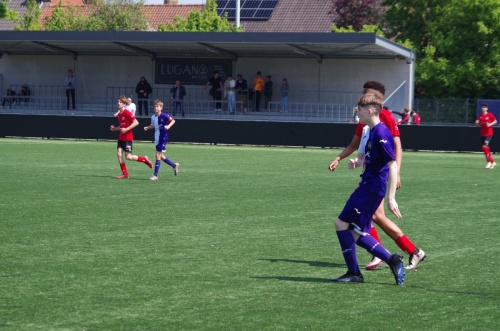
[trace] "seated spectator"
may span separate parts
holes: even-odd
[[[10,89],[11,88],[7,89],[6,95],[3,99],[2,104],[2,108],[4,108],[6,103],[8,103],[8,106],[6,107],[11,107],[13,103],[14,104],[15,104],[16,98],[16,92],[12,90]]]
[[[416,125],[420,125],[421,122],[421,118],[419,114],[415,111],[411,111],[412,123],[412,124]]]
[[[409,120],[410,118],[409,114],[410,112],[409,108],[405,107],[403,112],[399,112],[393,111],[392,112],[397,114],[401,116],[401,119],[396,123],[401,124],[409,124]]]
[[[29,97],[31,94],[31,92],[27,84],[23,84],[22,86],[21,93],[20,92],[21,97],[20,99],[21,103],[28,102],[29,102],[30,98]]]

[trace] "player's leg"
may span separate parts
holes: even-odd
[[[382,208],[378,208],[373,217],[373,221],[392,239],[393,239],[399,248],[409,255],[409,265],[405,268],[410,269],[415,269],[420,262],[424,260],[426,256],[424,251],[418,248],[402,231],[393,221],[386,217],[384,208],[383,207],[383,200],[382,202]]]
[[[148,158],[147,156],[139,156],[132,154],[133,146],[133,142],[131,141],[127,141],[126,144],[125,155],[127,160],[141,162],[141,163],[145,163],[149,168],[152,168],[152,163]]]
[[[363,277],[360,271],[357,259],[356,252],[356,246],[354,238],[349,228],[349,223],[344,222],[338,218],[334,223],[337,236],[340,244],[343,257],[348,269],[347,273],[337,278],[332,279],[333,282],[363,282]]]
[[[374,256],[387,263],[391,269],[392,274],[393,273],[397,285],[403,285],[405,277],[405,273],[402,261],[403,257],[400,253],[392,254],[372,237],[368,233],[364,232],[360,226],[354,223],[351,225],[353,236],[357,245],[363,248],[367,251]]]
[[[365,268],[368,270],[372,270],[376,268],[381,265],[383,261],[379,258],[375,256],[372,256],[372,260],[367,264]],[[372,225],[370,229],[370,235],[380,244],[382,244],[377,231],[376,227]],[[385,217],[384,206],[384,201],[383,199],[374,215],[374,219],[377,215],[384,215]]]
[[[179,163],[176,163],[171,160],[162,153],[162,157],[161,159],[167,164],[173,168],[174,174],[176,176],[178,175]],[[166,140],[164,143],[162,150],[164,153],[166,150],[166,146],[168,141]]]
[[[486,167],[488,169],[490,169],[492,165],[491,156],[491,151],[489,147],[489,144],[491,137],[486,136],[482,136],[481,138],[482,142],[482,150],[485,156],[487,162]]]
[[[161,151],[161,145],[160,147],[160,151],[158,151],[158,144],[156,147],[156,157],[154,169],[154,174],[148,179],[152,180],[156,180],[158,179],[158,175],[160,168],[161,162],[163,155],[163,154]]]
[[[122,171],[122,175],[117,176],[116,178],[121,179],[129,178],[128,177],[128,173],[126,165],[123,158],[124,142],[118,140],[117,147],[117,156],[121,171]]]

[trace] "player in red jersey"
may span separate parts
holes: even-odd
[[[115,127],[115,125],[111,125],[110,130],[113,131],[119,131],[117,147],[118,162],[122,171],[122,175],[117,176],[118,179],[124,179],[128,178],[128,173],[126,165],[123,158],[123,151],[125,155],[126,160],[132,160],[144,163],[152,169],[152,164],[147,157],[138,156],[132,154],[133,136],[132,129],[134,129],[139,123],[133,114],[125,108],[127,104],[127,98],[124,96],[120,96],[117,102],[118,108],[118,113],[119,127]]]
[[[498,123],[494,115],[488,112],[488,106],[485,102],[481,106],[482,113],[478,115],[477,119],[475,122],[476,125],[480,127],[480,133],[483,145],[482,149],[485,155],[487,163],[486,166],[487,169],[494,169],[496,165],[489,147],[493,134],[493,126]]]
[[[396,224],[386,217],[384,207],[384,201],[382,201],[379,207],[373,216],[373,222],[380,226],[385,233],[395,241],[398,246],[410,256],[407,269],[416,269],[417,265],[426,257],[425,252],[413,244]],[[401,188],[400,174],[402,158],[402,149],[399,129],[393,116],[388,110],[381,110],[379,114],[380,121],[386,125],[394,138],[394,149],[396,161],[398,167],[397,184],[397,188]],[[334,171],[337,167],[340,161],[350,155],[358,149],[361,139],[364,124],[358,124],[355,134],[351,142],[329,165],[329,170]],[[375,81],[370,81],[365,83],[363,93],[375,93],[382,101],[385,93],[385,87],[382,83]],[[383,262],[378,258],[374,257],[370,263],[365,268],[371,270],[379,266]],[[380,243],[379,237],[375,227],[371,226],[370,235],[376,239]]]
[[[421,117],[420,116],[416,111],[412,110],[410,114],[411,114],[412,120],[411,124],[416,125],[420,125],[421,121]]]

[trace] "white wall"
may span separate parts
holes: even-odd
[[[62,85],[68,69],[73,69],[79,85],[83,90],[82,95],[77,95],[78,102],[91,103],[96,99],[106,97],[106,86],[135,86],[139,80],[140,76],[145,76],[152,85],[154,81],[154,62],[149,57],[125,56],[79,56],[75,62],[71,56],[14,56],[4,54],[0,62],[0,71],[3,75],[3,88],[7,89],[10,84],[51,85]],[[250,87],[257,71],[261,71],[263,76],[271,75],[275,85],[275,89],[279,90],[282,78],[287,78],[292,90],[336,91],[361,93],[363,83],[368,80],[379,80],[387,86],[387,96],[391,93],[404,81],[409,79],[410,66],[405,61],[385,60],[331,59],[324,60],[321,64],[314,59],[245,58],[240,58],[233,65],[233,72],[234,76],[241,73],[248,81]]]

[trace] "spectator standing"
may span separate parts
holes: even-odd
[[[140,116],[142,116],[143,112],[143,108],[146,116],[148,116],[149,97],[152,92],[152,88],[151,86],[144,76],[141,76],[139,82],[136,87],[135,92],[137,93],[138,105],[138,111]]]
[[[264,81],[261,75],[261,71],[258,71],[255,78],[254,79],[253,83],[254,95],[255,93],[254,102],[254,111],[260,111],[260,104],[262,93],[262,91],[264,87]]]
[[[155,128],[155,137],[156,159],[154,173],[148,180],[158,180],[158,174],[160,167],[162,160],[167,164],[173,168],[174,174],[176,177],[178,174],[179,163],[175,163],[168,158],[164,155],[168,141],[168,130],[175,124],[175,120],[167,114],[162,112],[163,106],[163,102],[156,100],[154,104],[155,113],[151,119],[151,125],[144,127],[144,131]]]
[[[420,125],[421,123],[421,118],[420,116],[416,111],[412,110],[410,114],[412,118],[412,122],[410,122],[414,125]]]
[[[220,112],[222,107],[221,103],[223,86],[222,78],[220,76],[218,71],[214,71],[213,75],[207,83],[205,87],[206,89],[209,85],[210,87],[209,94],[211,95],[214,101],[215,112]]]
[[[224,84],[224,90],[228,100],[228,108],[229,114],[234,114],[236,106],[236,102],[235,87],[236,82],[235,81],[231,75],[228,75]]]
[[[64,81],[64,85],[66,90],[67,105],[67,109],[69,110],[70,104],[70,99],[71,97],[72,105],[72,109],[76,109],[75,106],[75,91],[77,83],[76,79],[74,75],[73,70],[69,69],[66,77]]]
[[[117,147],[117,155],[122,174],[115,178],[124,179],[128,178],[128,172],[123,155],[124,153],[126,159],[144,163],[150,168],[152,168],[152,164],[147,157],[132,155],[133,137],[132,129],[139,125],[138,121],[125,107],[127,104],[127,98],[124,96],[120,96],[117,102],[118,108],[118,113],[117,117],[119,122],[119,128],[112,124],[110,127],[110,131],[119,132]]]
[[[184,86],[181,84],[180,80],[176,80],[175,85],[171,88],[170,93],[171,91],[171,97],[173,101],[173,116],[176,116],[176,112],[178,108],[181,112],[182,117],[184,117],[185,116],[183,103],[183,99],[186,94],[186,90]],[[155,104],[155,113],[156,111],[156,102]]]
[[[8,108],[12,107],[12,104],[15,103],[16,97],[16,92],[13,90],[9,88],[6,92],[6,96],[3,99],[2,104],[2,108],[4,108],[6,103],[8,103]]]
[[[287,112],[288,110],[288,102],[289,86],[286,78],[283,78],[282,83],[280,90],[281,98],[281,112]]]
[[[480,127],[480,132],[482,143],[482,149],[485,155],[487,163],[486,166],[487,169],[493,169],[497,166],[493,158],[489,145],[491,141],[493,134],[493,125],[497,124],[497,120],[493,114],[488,112],[488,106],[485,102],[481,106],[481,114],[479,114],[475,123],[476,125]]]
[[[263,93],[265,98],[265,110],[267,111],[271,111],[271,104],[273,92],[273,83],[270,75],[267,75],[265,81],[264,85],[264,89]]]
[[[237,79],[235,84],[235,88],[238,92],[237,97],[238,97],[238,101],[242,103],[243,111],[244,112],[246,112],[248,107],[248,89],[247,80],[243,78],[242,74],[237,74]]]

